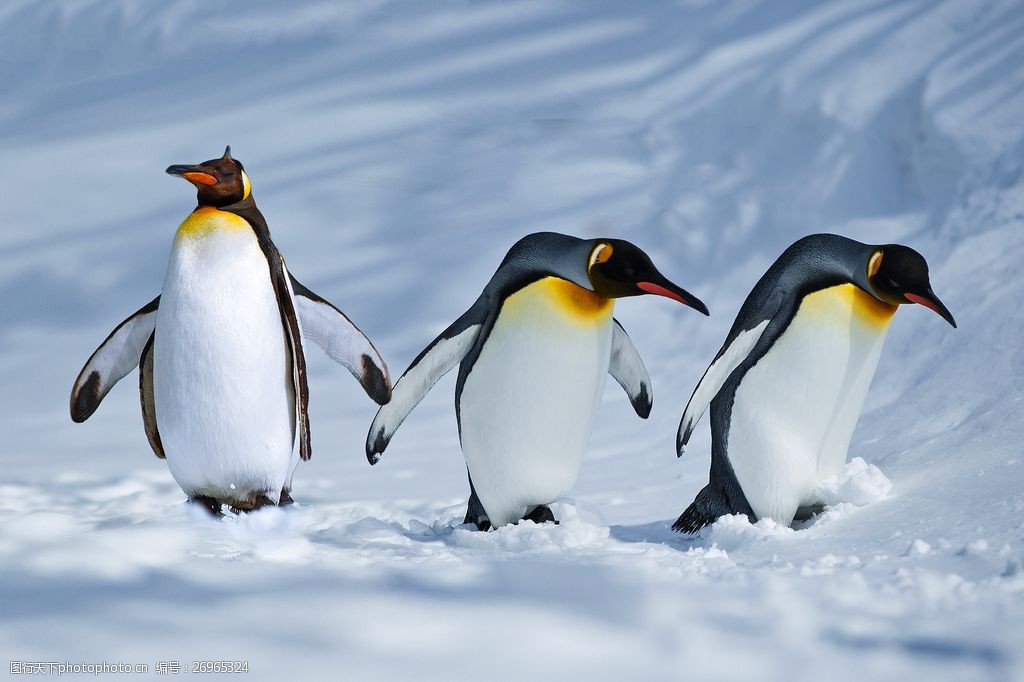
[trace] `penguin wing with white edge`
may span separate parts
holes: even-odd
[[[618,320],[613,320],[613,333],[609,373],[626,392],[637,415],[644,419],[649,416],[652,406],[652,387],[649,375],[638,352]]]
[[[479,322],[469,323],[471,309],[437,337],[414,361],[395,385],[390,402],[380,408],[369,430],[366,445],[367,460],[372,464],[376,464],[396,431],[411,411],[441,377],[462,361],[473,347],[482,326]]]
[[[685,408],[677,434],[677,455],[681,456],[696,424],[732,373],[748,356],[754,348],[771,320],[770,316],[751,328],[735,331],[730,336],[702,377]]]
[[[117,326],[91,356],[77,377],[71,393],[70,410],[73,422],[84,422],[94,413],[105,396],[116,383],[139,365],[142,352],[154,331],[159,300],[159,295]]]
[[[362,386],[370,398],[381,405],[388,403],[391,397],[391,381],[386,364],[368,338],[335,306],[300,283],[289,273],[303,336],[311,340],[332,359],[347,368]]]

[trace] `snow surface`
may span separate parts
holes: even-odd
[[[251,679],[1023,679],[1024,670],[1024,426],[1022,417],[1024,257],[1024,5],[1015,1],[715,2],[292,3],[124,2],[45,3],[11,0],[0,5],[0,225],[0,364],[5,389],[0,417],[0,656],[13,660],[123,661],[249,660]],[[70,423],[66,399],[77,370],[114,325],[158,292],[173,230],[193,204],[190,188],[163,173],[165,166],[217,156],[228,142],[250,172],[255,194],[296,277],[340,306],[372,337],[397,375],[432,337],[469,306],[512,241],[538,229],[630,238],[649,251],[664,272],[710,305],[711,318],[654,297],[622,301],[616,311],[649,366],[656,398],[650,421],[638,420],[612,381],[573,497],[555,506],[561,526],[520,525],[481,535],[459,527],[467,491],[451,402],[454,379],[447,376],[409,418],[379,465],[368,467],[361,448],[375,409],[345,370],[310,351],[314,458],[296,472],[296,507],[213,521],[183,505],[183,495],[144,440],[134,376],[130,374],[84,426]],[[672,534],[668,527],[707,479],[709,439],[705,420],[679,462],[672,443],[681,410],[754,281],[789,242],[814,231],[837,231],[868,242],[908,242],[928,257],[936,290],[959,320],[955,331],[923,307],[899,311],[850,451],[865,461],[831,484],[835,506],[796,530],[729,516],[695,539]]]

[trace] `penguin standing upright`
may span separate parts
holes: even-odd
[[[439,378],[460,363],[455,401],[461,444],[466,459],[471,488],[466,520],[483,530],[527,519],[539,522],[555,520],[547,505],[563,496],[575,482],[608,372],[624,387],[638,416],[646,419],[652,407],[650,381],[639,355],[623,328],[612,318],[613,299],[649,293],[669,297],[708,314],[703,303],[662,276],[645,253],[631,243],[615,239],[582,239],[555,233],[535,233],[520,240],[510,250],[474,305],[420,353],[396,385],[391,403],[380,409],[369,431],[366,448],[370,463],[375,465],[403,420]]]
[[[888,325],[900,304],[915,303],[930,308],[956,328],[953,316],[932,290],[926,260],[914,250],[902,245],[867,245],[838,235],[818,234],[802,238],[787,249],[755,285],[742,306],[724,344],[695,389],[683,415],[676,441],[679,456],[708,404],[711,408],[712,448],[710,480],[672,527],[679,532],[693,533],[725,514],[743,513],[754,520],[766,517],[784,525],[822,505],[814,494],[819,482],[839,472],[845,464],[849,443],[878,362]]]
[[[231,157],[229,146],[222,157],[196,165],[173,165],[166,171],[190,181],[198,190],[198,206],[177,229],[161,294],[119,325],[92,355],[76,380],[71,396],[71,417],[78,423],[90,418],[113,385],[140,364],[140,395],[146,433],[154,453],[167,461],[171,473],[188,496],[218,514],[223,503],[238,511],[290,502],[291,479],[298,460],[311,458],[304,339],[311,339],[333,359],[349,368],[372,399],[383,405],[391,396],[387,367],[367,338],[335,307],[300,284],[288,272],[251,193],[251,183],[241,163]]]

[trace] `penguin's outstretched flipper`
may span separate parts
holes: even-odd
[[[698,421],[732,374],[755,350],[781,305],[782,297],[777,295],[764,300],[745,303],[725,342],[695,388],[685,409],[677,433],[677,456],[681,456]],[[786,326],[777,325],[764,341],[772,343]]]
[[[335,306],[300,283],[289,273],[297,313],[301,323],[303,336],[311,340],[331,358],[348,369],[361,385],[372,400],[382,405],[390,400],[392,386],[387,366],[375,347],[351,320]]]
[[[609,373],[626,392],[638,416],[645,419],[649,416],[652,406],[652,391],[651,380],[639,354],[622,326],[617,320],[613,320],[613,333]]]
[[[411,411],[439,379],[463,360],[475,344],[482,325],[475,313],[475,308],[471,308],[443,332],[417,357],[395,385],[389,403],[381,407],[371,425],[366,442],[366,455],[370,464],[376,464],[396,431]]]
[[[91,356],[76,379],[71,393],[70,410],[73,422],[84,422],[92,415],[111,388],[139,364],[142,353],[154,330],[160,297],[158,296],[117,326]]]

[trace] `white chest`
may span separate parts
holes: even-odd
[[[799,506],[815,503],[812,495],[819,481],[838,472],[845,465],[850,439],[875,372],[889,322],[896,308],[879,302],[852,285],[840,285],[806,296],[792,323],[771,349],[744,377],[735,395],[728,435],[728,456],[737,478],[755,514],[789,524]]]
[[[464,386],[460,401],[462,446],[474,485],[492,523],[497,526],[518,520],[535,506],[555,501],[568,492],[577,477],[602,393],[609,364],[612,330],[612,303],[563,280],[549,278],[528,286],[507,300]]]
[[[157,317],[154,351],[154,392],[158,425],[172,474],[186,492],[225,498],[244,498],[251,492],[277,495],[294,465],[293,441],[294,419],[289,358],[281,318],[266,259],[246,221],[216,210],[210,215],[189,218],[179,231],[172,251]],[[203,220],[203,224],[190,226],[190,221]]]

